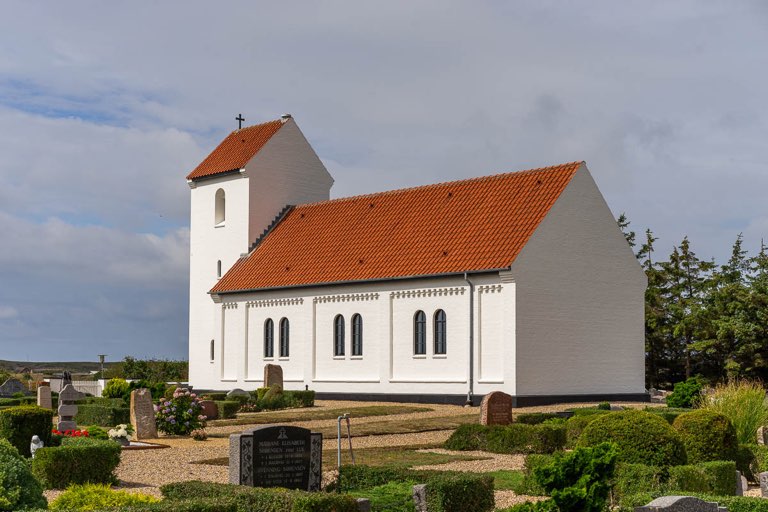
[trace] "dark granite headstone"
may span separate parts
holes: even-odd
[[[78,409],[74,402],[82,398],[86,395],[76,390],[71,384],[67,384],[59,393],[59,400],[58,413],[59,421],[56,428],[61,431],[72,430],[77,428],[75,418]]]
[[[308,429],[292,426],[267,426],[250,429],[240,434],[230,435],[230,452],[229,479],[230,483],[260,487],[279,487],[314,491],[319,490],[322,478],[322,434],[312,432]]]
[[[20,381],[14,378],[10,378],[5,381],[0,387],[0,397],[10,397],[16,393],[22,393],[27,394],[27,389],[25,385]]]
[[[707,502],[695,497],[685,496],[664,496],[654,500],[646,506],[634,508],[636,512],[724,512],[728,510],[723,507],[719,507],[716,502]]]

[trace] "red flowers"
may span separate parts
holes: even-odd
[[[52,429],[52,434],[54,435],[68,437],[89,437],[89,434],[87,430],[73,430],[71,429],[63,431],[60,431],[56,429]]]

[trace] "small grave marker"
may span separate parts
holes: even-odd
[[[50,386],[39,386],[37,389],[37,406],[43,408],[48,409],[52,409],[52,396]]]
[[[61,431],[72,430],[77,429],[75,418],[78,409],[74,402],[84,397],[85,394],[76,390],[72,384],[68,384],[59,392],[59,400],[58,413],[59,421],[56,428]]]
[[[267,364],[264,368],[264,382],[263,386],[268,388],[276,384],[283,388],[283,373],[282,369],[280,365]]]
[[[130,397],[130,421],[134,429],[134,434],[136,439],[148,439],[157,438],[157,430],[156,426],[155,413],[150,390],[145,388],[141,388],[132,391]]]
[[[512,404],[513,400],[512,396],[500,391],[494,391],[484,396],[481,405],[481,412],[480,423],[484,425],[506,425],[512,423]]]

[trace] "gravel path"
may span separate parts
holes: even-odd
[[[226,483],[228,479],[228,467],[192,463],[197,461],[224,457],[228,456],[228,437],[210,438],[202,443],[189,438],[161,437],[156,443],[167,445],[169,449],[123,451],[117,473],[120,482],[119,489],[160,496],[159,486],[167,483],[190,480],[201,480]],[[479,414],[479,409],[450,405],[383,403],[377,402],[318,401],[315,407],[326,409],[342,409],[362,406],[385,405],[412,405],[432,409],[428,411],[384,416],[352,418],[352,429],[363,423],[387,421],[395,422],[423,418],[462,415],[472,412]],[[352,439],[354,448],[360,448],[419,444],[442,443],[450,436],[452,429],[427,432],[356,437]],[[519,455],[501,455],[482,452],[463,452],[471,455],[476,453],[488,459],[475,461],[457,461],[442,465],[418,467],[420,469],[440,469],[479,472],[522,468],[523,457]],[[514,409],[513,413],[534,412],[553,412],[575,407],[594,406],[595,402],[580,404],[565,404]],[[503,507],[533,498],[516,496],[510,491],[497,491],[497,507]],[[316,428],[336,426],[336,419],[297,422],[291,424],[307,428]],[[249,426],[243,425],[212,427],[205,429],[212,434],[229,434],[243,431]],[[324,439],[324,449],[336,449],[336,438]],[[45,491],[49,501],[62,491]],[[631,407],[644,407],[649,404],[620,404]],[[286,418],[291,415],[291,411],[285,411]],[[446,450],[435,449],[441,454]],[[327,477],[333,476],[330,470]]]

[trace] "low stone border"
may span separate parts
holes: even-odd
[[[122,446],[122,450],[142,450],[161,449],[170,448],[169,445],[150,443],[140,441],[136,441],[127,446]]]

